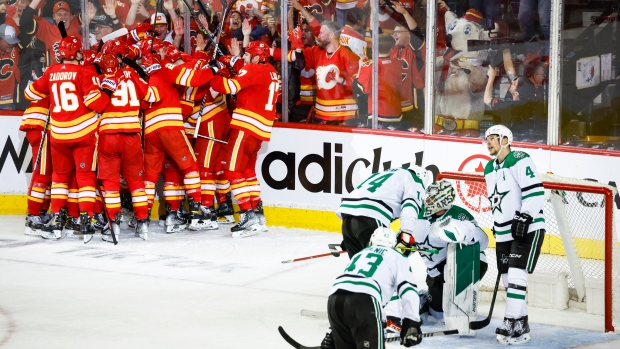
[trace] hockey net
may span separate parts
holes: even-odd
[[[541,253],[535,271],[566,272],[570,297],[572,301],[584,302],[588,280],[596,279],[604,281],[605,305],[605,331],[613,331],[615,326],[620,326],[620,250],[616,229],[614,199],[618,190],[614,187],[596,182],[564,177],[548,174],[540,174],[545,190],[545,204],[543,209],[546,223],[546,235]],[[489,247],[486,251],[489,265],[488,271],[480,285],[481,291],[493,291],[497,274],[495,248],[495,241],[492,235],[493,220],[483,173],[443,172],[437,178],[450,180],[458,193],[454,203],[468,209],[489,236]]]

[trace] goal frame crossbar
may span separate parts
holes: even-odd
[[[606,185],[592,181],[592,185],[583,185],[567,183],[559,183],[545,180],[543,178],[542,182],[545,189],[554,190],[559,190],[599,194],[604,196],[606,204],[604,208],[605,221],[610,224],[605,224],[605,249],[604,253],[605,259],[604,263],[606,271],[604,274],[604,280],[605,286],[604,293],[605,297],[604,302],[605,315],[604,316],[605,332],[614,331],[613,320],[612,297],[613,279],[612,270],[613,256],[613,225],[616,223],[613,221],[614,199],[614,191]],[[442,172],[437,175],[437,180],[445,179],[484,182],[484,178],[482,173],[449,172]]]

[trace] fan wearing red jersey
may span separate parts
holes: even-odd
[[[80,212],[81,233],[93,235],[94,231],[91,223],[96,197],[95,191],[96,183],[95,163],[96,132],[98,123],[97,112],[103,111],[109,102],[108,96],[99,90],[98,79],[78,63],[83,58],[81,41],[77,37],[68,36],[60,41],[58,48],[62,63],[48,68],[43,75],[25,90],[26,99],[37,100],[50,96],[50,140],[53,170],[52,177],[52,210],[54,217],[43,229],[43,237],[60,239],[68,193],[69,178],[72,171],[76,170],[76,179],[80,189],[78,201]]]
[[[230,125],[231,130],[228,140],[228,144],[224,146],[224,153],[222,163],[217,165],[223,170],[224,175],[231,183],[232,193],[239,205],[241,211],[239,223],[231,228],[234,237],[241,237],[250,236],[266,229],[260,196],[260,189],[255,170],[257,155],[263,141],[270,141],[271,131],[276,114],[276,99],[280,89],[277,72],[270,64],[266,62],[269,57],[269,46],[259,41],[249,42],[243,57],[245,64],[235,77],[230,78],[220,77],[213,78],[211,82],[212,89],[218,92],[226,94],[235,94],[237,98],[236,107],[233,113]]]
[[[379,80],[378,85],[378,119],[382,128],[397,129],[401,129],[400,122],[402,118],[401,109],[401,100],[407,98],[402,88],[402,61],[389,57],[390,52],[395,43],[394,38],[387,34],[380,34],[378,42],[379,48],[379,59],[365,62],[360,61],[360,67],[357,80],[363,92],[368,94],[369,106],[369,112],[368,119],[372,120],[372,98],[373,94],[372,85],[372,64],[376,61],[378,65],[378,74]],[[405,124],[404,129],[410,127]]]
[[[339,125],[344,124],[353,124],[358,107],[352,93],[352,81],[358,70],[359,57],[349,50],[340,46],[339,37],[341,28],[337,23],[330,21],[324,21],[321,26],[318,45],[310,48],[301,49],[305,58],[307,69],[312,69],[316,71],[316,77],[317,91],[315,105],[315,122],[320,123],[327,123]],[[293,50],[290,57],[291,62],[297,59]]]
[[[30,106],[24,111],[19,129],[26,133],[26,138],[31,145],[32,153],[32,159],[37,159],[40,145],[42,140],[44,143],[41,150],[41,156],[37,168],[32,168],[32,177],[27,199],[28,213],[26,220],[26,235],[41,235],[41,231],[44,225],[49,221],[47,213],[49,208],[50,198],[51,173],[52,173],[49,142],[49,132],[45,140],[43,140],[43,132],[49,112],[49,97],[44,99],[31,102]]]
[[[118,58],[114,55],[106,53],[102,56],[100,64],[105,77],[102,82],[102,89],[110,94],[110,102],[102,113],[99,128],[98,155],[99,164],[98,177],[103,185],[105,205],[111,228],[111,233],[116,235],[117,241],[120,230],[121,203],[120,198],[120,174],[124,178],[131,194],[134,215],[137,220],[136,235],[147,241],[148,229],[147,223],[148,213],[148,202],[143,179],[144,169],[142,144],[140,132],[141,128],[139,116],[141,101],[151,102],[155,101],[154,94],[146,81],[139,77],[135,70],[128,68],[118,69],[119,63]],[[113,242],[112,237],[104,236],[104,241]]]

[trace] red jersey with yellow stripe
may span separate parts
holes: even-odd
[[[198,119],[199,115],[201,115],[201,124],[220,116],[228,116],[228,107],[226,101],[225,95],[222,94],[212,89],[210,83],[197,88],[195,87],[183,87],[183,93],[181,99],[182,103],[192,102],[192,111],[187,119],[190,125],[195,125]],[[204,97],[204,107],[202,104]]]
[[[97,112],[103,111],[109,102],[108,96],[100,91],[97,77],[92,74],[91,70],[75,64],[57,64],[47,68],[43,76],[30,85],[25,91],[26,98],[30,100],[40,100],[50,95],[50,114],[51,138],[60,142],[70,142],[79,141],[96,132],[98,125]]]
[[[114,80],[116,84],[116,89],[110,97],[110,102],[103,112],[100,120],[99,129],[99,134],[114,133],[137,133],[141,132],[141,127],[139,117],[140,108],[142,100],[149,102],[155,101],[155,94],[146,81],[139,77],[134,69],[124,68],[117,71],[115,75],[104,78]]]
[[[48,117],[49,109],[49,96],[41,100],[32,101],[27,109],[24,111],[19,129],[20,131],[35,130],[43,131],[46,121]]]
[[[380,121],[400,121],[401,115],[401,100],[405,98],[403,97],[405,88],[402,88],[402,62],[398,59],[381,57],[376,61],[378,65],[378,75],[379,79],[378,86],[378,99],[379,105],[378,112]],[[372,88],[372,61],[366,61],[360,68],[358,82],[364,92],[368,94],[368,110],[372,111],[372,97],[373,93]]]
[[[276,71],[270,63],[261,64],[251,63],[244,66],[235,77],[229,79],[222,77],[217,77],[212,80],[211,85],[213,90],[225,94],[237,94],[236,108],[233,113],[230,127],[251,133],[255,137],[264,141],[270,141],[272,127],[276,114],[276,102],[280,87],[278,76]]]
[[[335,121],[351,119],[355,117],[357,109],[357,104],[352,93],[352,81],[358,70],[358,65],[359,57],[348,49],[344,47],[340,46],[334,52],[330,53],[318,46],[308,48],[304,48],[303,52],[306,62],[306,69],[311,69],[315,70],[317,91],[316,89],[315,111],[318,118],[328,121]],[[337,82],[336,75],[345,78],[344,85]]]
[[[178,94],[174,86],[164,80],[162,73],[158,72],[150,76],[149,83],[151,92],[154,96],[149,96],[149,100],[154,101],[145,113],[145,136],[147,136],[155,131],[162,129],[171,130],[184,130],[180,99]]]
[[[215,76],[209,67],[199,60],[195,61],[192,61],[176,66],[168,61],[162,62],[162,68],[161,73],[164,80],[170,83],[183,86],[199,87],[207,83]]]

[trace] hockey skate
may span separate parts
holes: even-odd
[[[516,320],[515,323],[513,336],[510,339],[510,344],[515,345],[526,343],[530,341],[530,330],[528,321],[528,317],[527,315]]]
[[[66,215],[66,209],[61,209],[59,213],[54,214],[51,220],[47,224],[42,227],[41,233],[41,237],[45,239],[50,239],[57,240],[61,238],[62,234],[62,230],[65,223]]]
[[[255,213],[252,209],[245,211],[239,211],[240,221],[236,225],[231,228],[232,236],[233,238],[240,237],[248,237],[256,234],[261,231],[261,228]]]
[[[104,214],[100,213],[94,213],[91,223],[94,229],[100,231],[102,235],[103,234],[109,235],[110,234],[109,230],[110,230],[108,223],[107,217]]]
[[[117,213],[115,218],[117,219],[113,220],[111,220],[108,222],[111,229],[109,227],[106,235],[102,232],[102,240],[108,242],[114,243],[114,238],[116,238],[116,242],[118,243],[120,236],[120,220],[121,214]],[[114,236],[111,235],[114,234]]]
[[[263,204],[261,200],[257,205],[256,208],[255,213],[258,219],[259,224],[261,229],[261,232],[266,232],[269,230],[268,229],[266,225],[266,220],[263,209]]]
[[[137,223],[136,220],[134,213],[130,210],[122,207],[121,212],[121,222],[125,222],[126,223],[128,227],[133,229],[136,228]]]
[[[506,317],[505,316],[501,326],[496,329],[496,337],[498,342],[503,345],[509,345],[512,337],[513,337],[515,330],[515,319],[511,319]]]
[[[138,220],[136,221],[137,225],[136,226],[135,235],[146,241],[147,239],[148,241],[148,223],[146,219],[142,220]]]
[[[73,237],[75,236],[75,232],[80,232],[80,223],[79,218],[75,218],[70,216],[68,216],[63,231],[63,236],[68,237]]]
[[[212,207],[207,207],[200,205],[199,210],[200,213],[196,215],[192,211],[191,222],[188,229],[196,231],[199,230],[217,230],[219,227],[216,221],[215,213],[215,209]]]
[[[400,333],[402,329],[401,325],[401,319],[390,316],[387,316],[387,318],[386,329],[387,333]]]
[[[180,210],[176,211],[170,211],[165,220],[165,225],[166,233],[175,233],[184,230],[187,226],[186,220],[182,216],[182,214]]]
[[[95,230],[92,224],[92,222],[93,218],[89,217],[87,213],[85,212],[81,212],[79,217],[80,223],[80,230],[83,237],[84,244],[88,243],[93,237],[95,233]]]
[[[38,215],[34,215],[28,214],[26,218],[25,227],[26,225],[25,234],[26,235],[37,236],[41,236],[41,231],[44,225],[42,218]]]
[[[233,209],[231,194],[227,192],[226,197],[226,201],[222,203],[219,203],[217,208],[215,212],[217,219],[217,223],[224,224],[234,224],[235,222],[233,214],[234,214]]]

